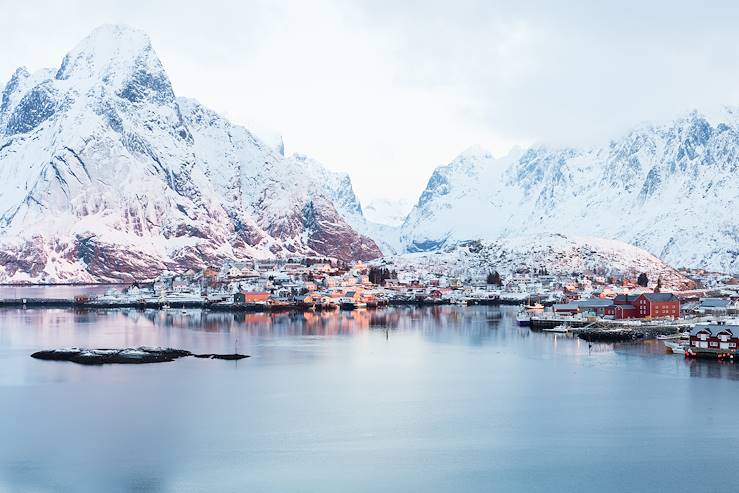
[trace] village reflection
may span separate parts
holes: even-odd
[[[53,348],[73,346],[92,347],[128,347],[144,345],[168,345],[172,347],[200,348],[217,352],[231,349],[237,344],[247,347],[282,345],[286,337],[372,337],[386,339],[391,344],[416,338],[435,344],[463,345],[473,347],[493,346],[495,351],[529,355],[534,358],[550,358],[557,354],[586,364],[633,365],[641,365],[641,371],[651,371],[655,368],[701,378],[719,378],[739,380],[739,364],[700,360],[687,360],[680,356],[668,354],[661,341],[653,340],[621,344],[589,343],[572,335],[536,332],[516,324],[515,307],[477,306],[395,306],[373,309],[267,313],[210,311],[201,309],[167,310],[108,309],[104,310],[36,309],[0,309],[0,343],[10,346]],[[299,357],[318,357],[320,352],[307,352]]]
[[[128,317],[144,316],[156,326],[170,327],[209,332],[222,332],[243,331],[256,336],[321,336],[350,335],[373,330],[413,330],[429,336],[440,335],[453,331],[457,336],[466,335],[476,339],[492,328],[496,328],[501,322],[500,311],[492,308],[484,310],[444,306],[418,307],[403,306],[372,309],[268,313],[264,312],[237,312],[233,313],[201,310],[169,310],[124,311]]]

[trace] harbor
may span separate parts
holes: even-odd
[[[417,270],[395,271],[383,266],[359,262],[347,263],[328,258],[295,257],[291,259],[232,263],[181,273],[164,272],[153,280],[122,285],[60,286],[0,286],[0,308],[99,310],[117,309],[152,310],[164,312],[196,310],[229,313],[248,313],[381,311],[395,307],[434,307],[517,306],[516,323],[534,332],[568,335],[593,343],[611,343],[670,338],[675,339],[699,326],[714,323],[732,324],[733,317],[739,316],[739,286],[732,277],[703,274],[696,279],[704,288],[687,291],[663,291],[660,278],[651,287],[627,277],[604,277],[594,273],[551,275],[542,269],[503,277],[497,272],[459,277]],[[682,342],[672,340],[673,346],[665,349],[692,358],[732,360],[735,348],[699,344],[677,347]]]

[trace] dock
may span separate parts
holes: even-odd
[[[560,325],[566,325],[570,328],[570,332],[589,342],[625,342],[634,340],[655,338],[660,335],[674,335],[690,329],[692,324],[685,322],[663,323],[607,320],[598,319],[594,320],[570,318],[566,317],[531,317],[530,326],[532,330],[538,330],[551,329]]]
[[[708,359],[733,362],[737,354],[737,350],[713,348],[701,348],[690,346],[685,349],[685,358],[693,358]],[[739,356],[735,359],[739,360]]]

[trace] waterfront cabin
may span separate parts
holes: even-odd
[[[555,315],[571,316],[577,314],[579,311],[579,305],[575,302],[570,303],[553,304],[552,308]]]
[[[258,291],[242,291],[234,294],[234,303],[238,304],[251,303],[255,303],[264,304],[269,300],[270,296],[270,292]]]
[[[715,324],[697,325],[690,331],[690,346],[695,348],[736,351],[739,341],[739,325],[729,325],[722,323]]]

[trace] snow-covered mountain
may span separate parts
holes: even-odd
[[[739,123],[734,112],[727,109],[723,117],[715,122],[696,112],[665,125],[644,125],[605,146],[591,149],[553,149],[542,147],[514,151],[505,157],[497,159],[488,152],[475,148],[466,151],[449,164],[435,170],[418,202],[402,226],[401,243],[410,251],[432,250],[459,241],[475,239],[494,240],[535,233],[555,233],[616,239],[641,247],[672,265],[705,268],[728,272],[739,272],[739,222],[735,212],[739,206]]]
[[[0,281],[74,281],[115,280],[150,277],[161,270],[197,267],[228,258],[261,257],[299,253],[315,253],[347,259],[372,259],[382,254],[374,241],[358,233],[349,223],[362,213],[348,176],[331,172],[304,156],[283,157],[281,147],[268,145],[244,128],[236,126],[193,100],[176,97],[167,74],[144,33],[122,26],[101,26],[65,56],[58,70],[44,69],[32,73],[20,67],[3,89],[0,107],[0,269]]]
[[[374,264],[386,266],[399,272],[416,272],[432,276],[439,275],[450,277],[483,279],[490,271],[497,271],[506,277],[518,272],[533,272],[545,268],[549,274],[561,276],[583,273],[591,273],[605,276],[626,274],[635,279],[643,271],[654,284],[661,277],[663,288],[677,290],[695,287],[694,283],[676,270],[644,250],[619,241],[580,237],[567,237],[557,234],[539,234],[535,235],[514,236],[494,241],[474,241],[460,242],[442,247],[434,251],[408,253],[373,261]]]

